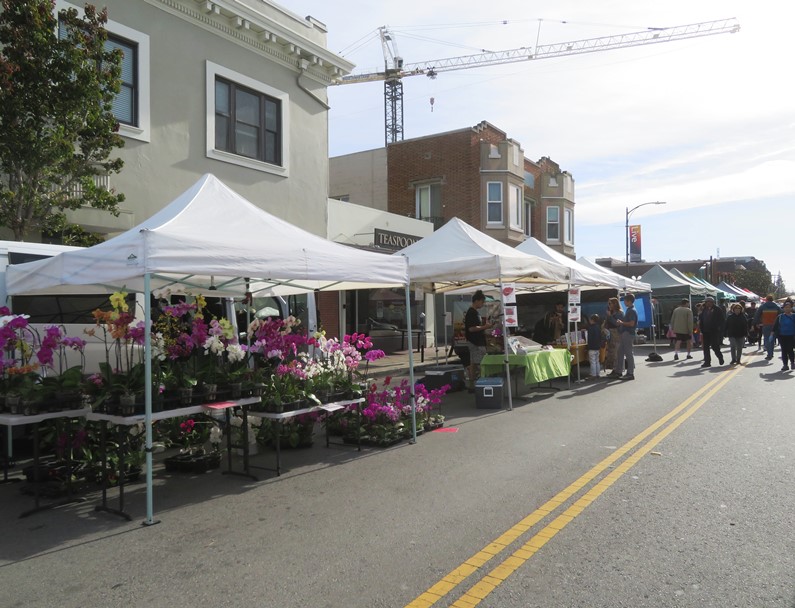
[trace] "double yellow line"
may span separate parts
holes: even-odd
[[[551,515],[560,507],[629,453],[634,452],[589,489],[578,499],[510,555],[483,576],[450,606],[454,608],[471,608],[476,606],[551,539],[621,477],[644,456],[692,415],[744,368],[739,366],[734,369],[719,375],[697,391],[675,408],[611,454],[567,487],[456,568],[407,605],[406,608],[428,608],[449,594],[501,553],[542,520]]]

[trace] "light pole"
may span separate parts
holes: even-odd
[[[625,225],[625,236],[626,246],[625,250],[626,254],[625,262],[627,274],[629,270],[629,217],[633,212],[641,207],[648,205],[663,205],[667,202],[659,201],[655,201],[653,202],[648,202],[640,204],[632,208],[626,208]]]

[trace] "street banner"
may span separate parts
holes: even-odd
[[[630,262],[639,262],[642,260],[641,251],[641,225],[633,225],[629,227],[630,232],[629,239],[629,244]]]

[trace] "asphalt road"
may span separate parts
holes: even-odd
[[[143,485],[132,485],[126,499],[133,523],[93,510],[95,499],[17,519],[32,501],[14,484],[0,485],[0,603],[1,607],[121,607],[154,606],[366,608],[413,606],[476,606],[497,608],[644,607],[795,607],[794,450],[795,406],[791,395],[795,373],[781,373],[779,361],[767,362],[751,348],[743,366],[700,369],[700,356],[678,362],[662,347],[663,362],[645,363],[641,352],[635,382],[588,380],[556,392],[536,392],[516,400],[514,411],[478,410],[467,392],[449,395],[443,407],[453,432],[424,434],[415,445],[403,444],[383,450],[326,449],[319,438],[312,449],[284,453],[284,475],[255,482],[214,472],[201,476],[167,475],[156,469],[155,526],[140,526],[145,514]],[[254,461],[272,465],[273,454],[262,453]]]

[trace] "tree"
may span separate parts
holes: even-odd
[[[118,122],[112,113],[112,101],[120,90],[121,50],[105,50],[107,13],[87,4],[82,19],[74,8],[55,15],[53,0],[3,0],[0,15],[0,224],[10,229],[17,241],[38,230],[47,233],[62,233],[67,225],[65,211],[85,206],[106,210],[117,216],[123,195],[103,188],[96,183],[95,176],[119,172],[123,164],[121,158],[110,158],[114,148],[123,147],[124,141],[118,134]]]

